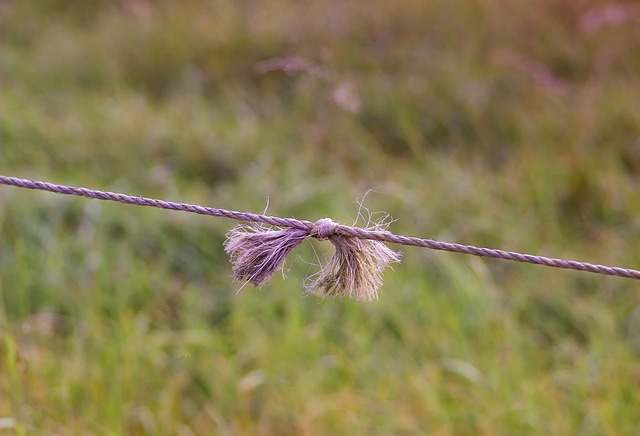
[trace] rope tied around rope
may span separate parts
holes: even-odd
[[[326,239],[335,233],[338,224],[334,222],[329,218],[323,218],[316,221],[312,228],[309,235],[321,240]]]
[[[250,225],[238,225],[229,231],[224,245],[226,252],[230,255],[235,279],[260,286],[270,279],[277,270],[281,268],[288,254],[296,247],[309,237],[331,242],[335,248],[334,256],[321,269],[314,280],[305,285],[308,292],[367,301],[376,299],[382,282],[382,273],[389,264],[400,261],[401,254],[388,248],[383,242],[440,250],[560,268],[576,270],[640,280],[640,271],[632,269],[559,259],[494,249],[399,235],[389,232],[385,225],[378,224],[370,229],[343,225],[326,218],[314,222],[195,205],[50,183],[0,175],[0,184],[67,195],[81,196],[88,198],[227,218],[250,223]]]

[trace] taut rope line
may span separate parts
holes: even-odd
[[[0,175],[0,184],[67,195],[80,196],[95,199],[227,218],[250,223],[259,223],[293,230],[266,230],[262,228],[241,226],[228,234],[229,238],[225,246],[232,258],[236,279],[249,281],[257,285],[264,283],[282,263],[288,252],[308,237],[327,239],[339,248],[345,249],[343,262],[338,265],[331,265],[335,270],[331,280],[323,275],[310,287],[312,292],[320,288],[330,295],[346,295],[361,299],[371,299],[376,297],[354,294],[360,286],[375,286],[379,283],[368,283],[369,277],[359,277],[357,269],[365,267],[381,272],[389,262],[399,261],[399,254],[386,249],[383,244],[370,245],[354,244],[353,240],[361,240],[365,243],[384,242],[521,262],[628,278],[640,280],[640,270],[595,264],[572,260],[566,260],[508,251],[399,235],[380,228],[367,229],[340,224],[325,218],[316,222],[229,210],[184,203],[173,202],[118,193],[50,183]],[[316,283],[327,279],[331,283]],[[252,240],[248,246],[242,243]],[[369,254],[366,247],[373,248]],[[351,280],[355,283],[342,283]]]

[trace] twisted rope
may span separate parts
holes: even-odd
[[[67,195],[71,195],[135,205],[159,208],[233,219],[238,221],[267,224],[272,226],[292,228],[306,232],[306,236],[322,239],[339,236],[433,249],[513,261],[588,272],[606,275],[623,277],[640,280],[640,271],[626,268],[608,266],[572,260],[566,260],[489,248],[398,235],[385,230],[370,230],[336,223],[327,218],[314,223],[310,221],[264,215],[161,200],[110,192],[30,180],[0,175],[0,184]]]

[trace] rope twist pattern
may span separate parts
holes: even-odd
[[[239,221],[266,224],[270,226],[293,229],[298,231],[251,230],[249,237],[246,230],[230,232],[227,250],[233,256],[250,256],[242,258],[243,273],[235,277],[260,285],[273,274],[274,262],[278,268],[289,251],[307,237],[330,240],[340,250],[343,257],[337,265],[332,265],[336,273],[330,277],[322,276],[324,290],[330,295],[337,289],[351,296],[354,287],[377,284],[377,278],[360,277],[358,271],[346,269],[345,265],[355,262],[356,269],[363,265],[380,272],[387,263],[400,260],[398,254],[381,248],[383,242],[473,255],[560,268],[576,270],[640,280],[640,271],[632,269],[534,255],[489,248],[397,235],[386,230],[372,230],[335,223],[329,218],[321,219],[314,223],[310,221],[257,214],[162,200],[50,183],[0,175],[0,184],[23,188],[142,206],[228,218]],[[344,242],[350,238],[380,244],[365,246]],[[242,244],[248,241],[247,237],[253,238],[250,248]],[[344,284],[345,277],[350,278],[354,283]],[[270,248],[261,247],[266,241],[272,244]],[[268,250],[285,250],[281,253],[264,252]],[[375,262],[376,256],[387,262]],[[259,270],[268,264],[267,270]],[[368,295],[365,299],[375,298]],[[246,264],[253,261],[253,266]],[[233,243],[240,241],[239,246]],[[241,251],[249,249],[248,253]]]

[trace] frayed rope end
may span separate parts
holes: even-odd
[[[235,281],[245,280],[256,286],[260,286],[269,280],[277,270],[281,268],[287,255],[308,237],[331,241],[335,248],[335,253],[328,263],[317,273],[317,278],[306,285],[307,293],[336,297],[347,297],[361,301],[371,301],[377,299],[379,289],[382,284],[382,272],[392,262],[399,262],[401,254],[390,249],[381,242],[370,240],[363,240],[337,233],[340,225],[326,218],[320,220],[309,229],[290,228],[281,230],[274,230],[260,226],[252,226],[242,225],[234,227],[227,235],[225,249],[231,258]],[[376,225],[375,230],[383,229],[381,225]]]
[[[310,235],[307,230],[292,228],[280,230],[270,230],[260,226],[239,225],[233,228],[228,234],[225,243],[225,251],[230,255],[233,266],[234,277],[237,282],[245,280],[256,286],[260,286],[269,280],[282,265],[287,255]]]
[[[341,298],[346,297],[361,301],[372,301],[378,299],[378,292],[382,284],[382,275],[385,268],[392,262],[400,262],[401,254],[390,249],[382,242],[358,239],[339,235],[334,235],[328,238],[335,247],[335,253],[329,262],[320,271],[317,278],[306,286],[307,292],[314,294],[320,294]]]

